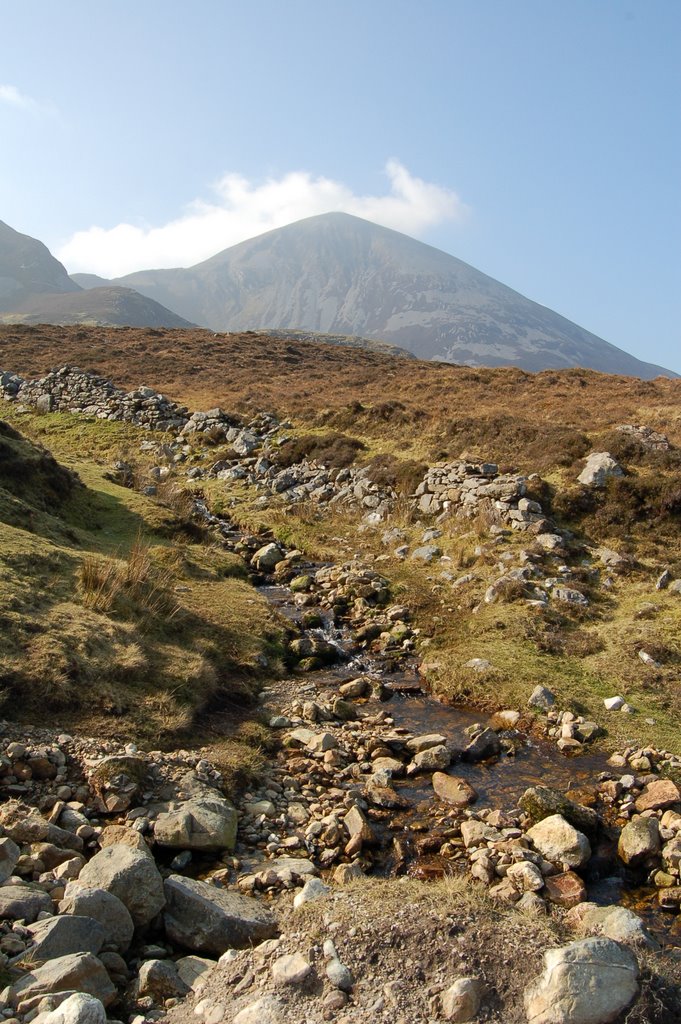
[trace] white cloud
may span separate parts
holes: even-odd
[[[0,84],[0,102],[16,108],[30,109],[36,106],[35,101],[30,97],[22,93],[14,85],[8,84]]]
[[[461,220],[468,210],[454,190],[416,178],[398,160],[390,160],[385,167],[390,186],[386,195],[359,196],[343,183],[324,177],[315,177],[304,171],[292,172],[259,184],[237,174],[228,174],[215,184],[215,201],[194,200],[182,216],[158,227],[122,223],[110,229],[95,226],[75,234],[55,253],[71,272],[86,271],[109,277],[117,277],[136,270],[166,267],[191,266],[232,245],[266,231],[306,217],[333,211],[347,212],[409,234],[417,234],[441,222]]]

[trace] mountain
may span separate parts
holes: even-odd
[[[89,283],[104,286],[84,289],[68,275],[64,267],[39,240],[18,232],[0,220],[0,322],[16,322],[25,323],[121,325],[175,328],[185,328],[193,325],[150,298],[128,288],[113,286],[99,277]],[[91,279],[95,275],[83,275]]]
[[[33,295],[14,306],[11,312],[0,312],[0,322],[34,324],[86,324],[104,326],[116,326],[186,328],[195,326],[151,299],[129,288],[107,286],[74,293]]]
[[[375,338],[406,348],[418,357],[474,365],[516,365],[531,371],[578,366],[648,378],[661,374],[676,376],[672,371],[643,362],[452,256],[394,231],[340,212],[308,218],[242,242],[189,269],[144,270],[118,279],[114,283],[134,288],[191,320],[214,330],[291,329]]]
[[[29,236],[18,232],[0,220],[0,310],[10,310],[35,293],[47,294],[74,293],[82,289],[70,279],[64,266],[52,255],[44,244]]]

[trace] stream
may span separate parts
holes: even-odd
[[[417,673],[414,656],[394,657],[357,650],[349,626],[334,620],[333,613],[311,604],[302,609],[290,587],[267,578],[254,578],[258,592],[285,618],[300,627],[303,611],[319,611],[324,626],[304,632],[331,642],[341,650],[343,659],[334,665],[299,676],[301,693],[307,699],[336,690],[345,682],[362,675],[382,680],[388,700],[362,699],[355,701],[359,710],[371,715],[386,712],[395,728],[417,735],[440,733],[463,748],[468,739],[464,731],[474,723],[488,724],[490,716],[473,708],[444,703],[426,691],[426,683]],[[517,807],[519,798],[529,786],[547,786],[580,801],[580,795],[589,794],[584,802],[593,803],[593,791],[601,773],[615,777],[604,752],[594,748],[567,757],[550,741],[511,731],[516,751],[485,762],[468,763],[458,760],[448,773],[465,779],[478,793],[473,810],[488,808],[508,811]],[[616,857],[616,830],[608,829],[607,811],[604,837],[596,849],[586,875],[588,899],[601,905],[620,903],[640,915],[653,937],[666,947],[681,945],[681,916],[659,908],[656,889],[630,877]],[[409,808],[391,812],[389,825],[383,827],[386,848],[398,847],[406,858],[408,874],[421,878],[438,877],[448,870],[461,870],[461,864],[428,853],[428,838],[416,841],[415,837],[425,837],[447,818],[426,774],[394,781],[398,793],[409,801]],[[227,545],[233,547],[244,539],[241,532],[198,505],[199,514],[219,529]],[[373,871],[385,874],[396,873],[395,856],[389,853]],[[323,565],[306,562],[296,564],[296,572],[314,574]],[[451,820],[455,821],[457,811],[452,807]]]

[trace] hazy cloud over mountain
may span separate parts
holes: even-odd
[[[385,168],[390,187],[385,195],[357,195],[343,182],[298,171],[259,184],[235,173],[226,175],[213,187],[217,198],[211,202],[198,199],[190,204],[183,216],[158,227],[122,223],[110,229],[95,226],[77,233],[56,252],[71,272],[86,271],[109,277],[116,277],[143,268],[166,268],[192,265],[211,256],[217,251],[264,232],[306,217],[333,211],[343,211],[412,235],[440,223],[459,220],[466,216],[467,208],[455,191],[416,177],[397,160],[389,160]]]

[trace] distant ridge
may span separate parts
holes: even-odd
[[[129,288],[112,286],[101,278],[104,287],[85,290],[68,276],[66,269],[39,240],[18,232],[0,220],[0,323],[90,324],[94,325],[181,328],[194,326],[189,322],[151,299]]]
[[[344,213],[330,213],[302,220],[242,242],[189,269],[148,270],[126,275],[112,283],[132,287],[194,322],[217,331],[287,329],[374,338],[405,348],[420,358],[487,366],[515,365],[531,371],[578,366],[609,372],[650,378],[660,374],[675,377],[675,372],[640,360],[452,256],[397,232]],[[86,277],[77,274],[76,281],[86,284]]]

